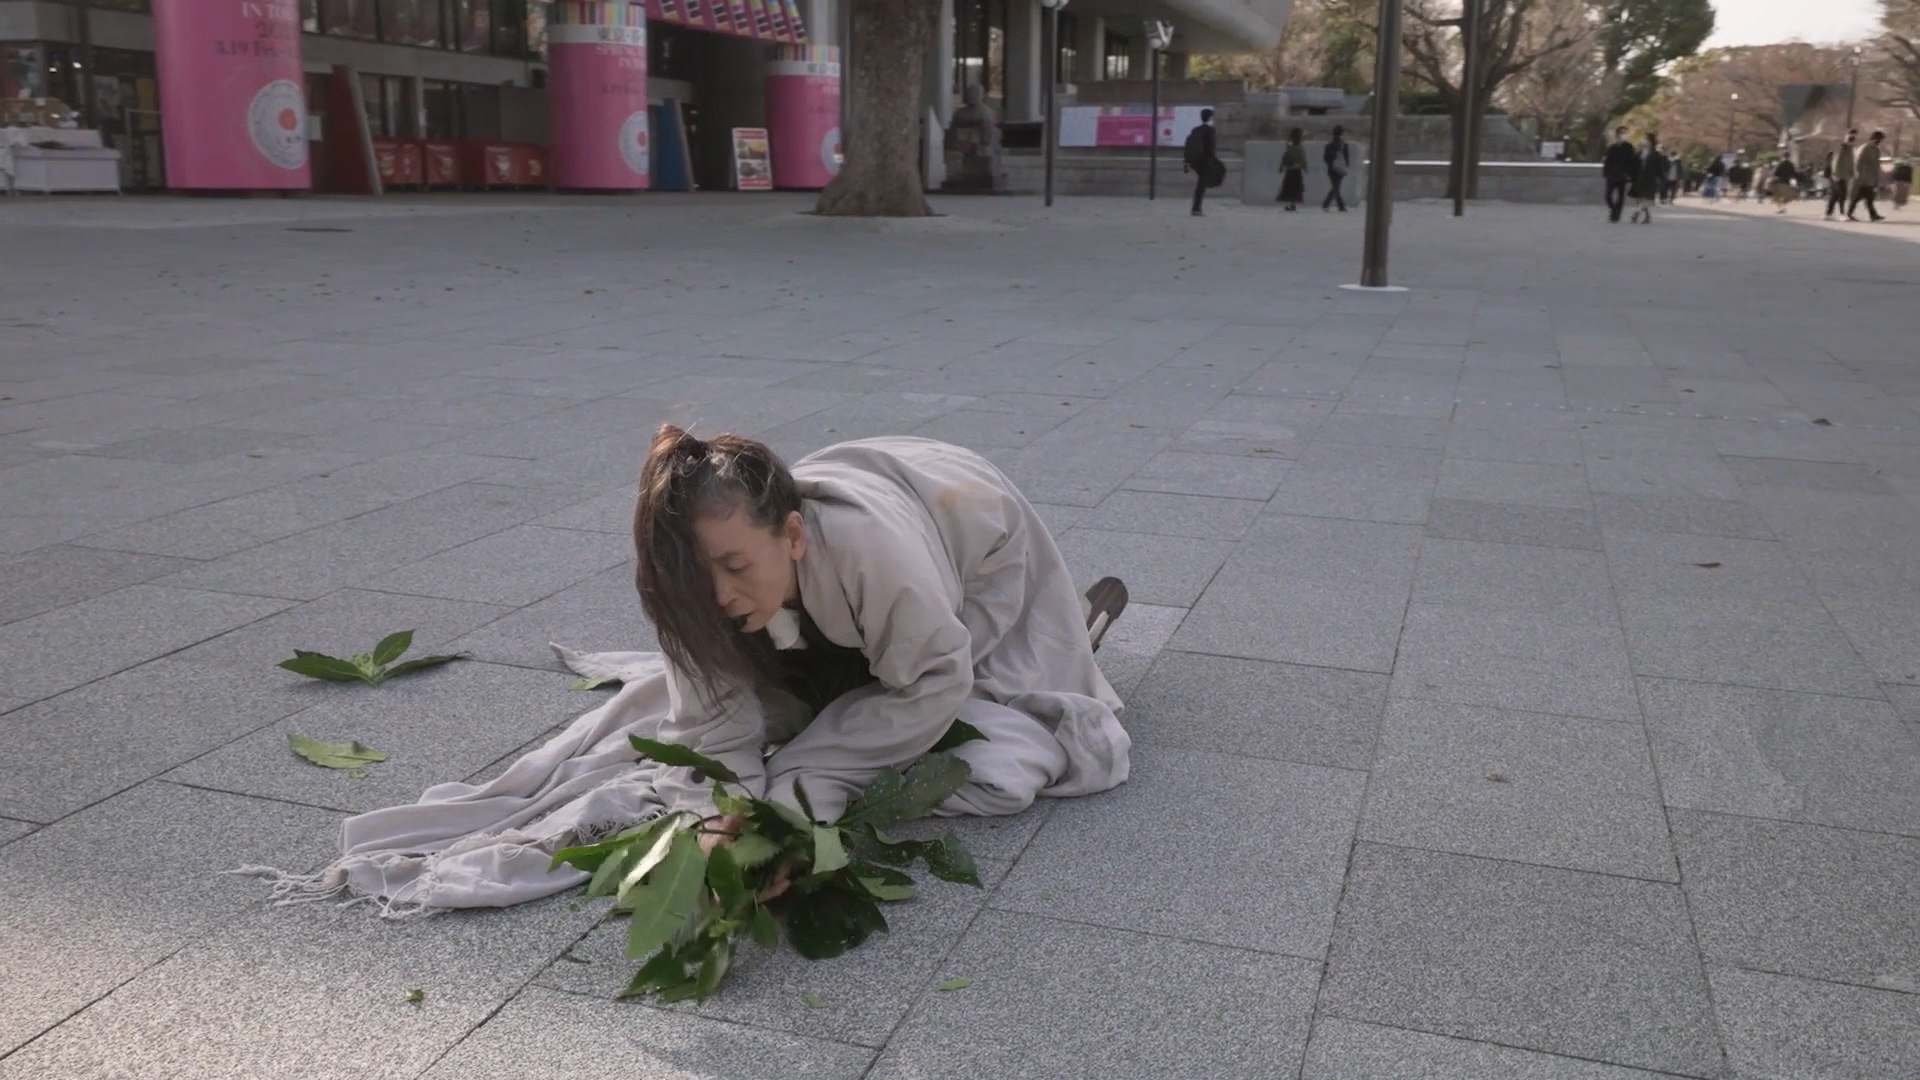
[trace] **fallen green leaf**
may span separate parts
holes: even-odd
[[[706,857],[692,833],[684,829],[673,831],[669,853],[653,874],[628,893],[634,912],[629,929],[628,957],[635,960],[646,957],[674,938],[693,918],[705,877]]]
[[[572,691],[590,691],[610,685],[621,685],[622,681],[618,676],[604,676],[595,678],[584,678],[574,683],[568,688]]]
[[[293,658],[280,662],[279,667],[310,678],[339,682],[363,682],[374,687],[390,679],[447,663],[464,657],[466,653],[429,656],[389,666],[411,646],[415,630],[406,630],[390,634],[381,639],[371,651],[345,659],[298,649]]]
[[[641,756],[671,766],[692,768],[705,774],[708,779],[732,783],[740,783],[738,776],[720,762],[681,745],[631,736],[629,742]]]
[[[288,733],[288,744],[294,752],[314,764],[327,768],[349,770],[363,775],[364,766],[387,760],[387,755],[356,742],[326,742],[295,733]]]
[[[827,1003],[819,994],[809,991],[802,993],[803,1002],[811,1009],[822,1009],[826,1007]]]
[[[932,748],[930,752],[937,753],[948,751],[972,741],[987,741],[987,736],[974,726],[962,720],[956,719],[942,737]]]
[[[409,1003],[416,1004],[423,1003],[426,997],[425,991],[421,989],[413,989],[408,991],[405,997],[405,1001]]]
[[[847,866],[850,861],[842,843],[840,828],[830,826],[816,826],[813,830],[814,851],[813,874],[831,873]]]
[[[867,824],[882,828],[924,816],[949,797],[970,779],[971,771],[967,763],[946,753],[924,755],[903,773],[885,770],[850,804],[840,820],[841,825]]]
[[[948,979],[938,984],[937,989],[942,992],[949,992],[969,988],[972,984],[970,978],[958,977]]]

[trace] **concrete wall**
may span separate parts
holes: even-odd
[[[1598,163],[1540,162],[1481,162],[1478,197],[1483,200],[1544,204],[1577,204],[1599,201],[1604,190]],[[1280,186],[1279,164],[1283,143],[1255,139],[1245,145],[1241,192],[1242,201],[1253,205],[1273,204]],[[1394,171],[1394,200],[1445,199],[1448,167],[1444,160],[1399,160]],[[1327,191],[1327,178],[1320,157],[1326,142],[1309,140],[1306,145],[1310,167],[1307,174],[1307,200],[1316,207]],[[1349,207],[1357,205],[1366,192],[1366,145],[1353,143],[1354,169],[1343,188]]]
[[[1140,151],[1060,150],[1055,161],[1055,194],[1060,195],[1090,195],[1146,198],[1149,176],[1147,155]],[[1006,153],[1002,162],[1013,194],[1039,194],[1044,186],[1044,159],[1038,151]],[[1158,198],[1185,200],[1191,198],[1195,177],[1184,172],[1178,147],[1162,149],[1158,171]],[[1229,172],[1223,184],[1210,192],[1211,199],[1231,199],[1242,190],[1239,158],[1222,156]]]
[[[1281,179],[1279,164],[1284,144],[1276,141],[1250,140],[1244,146],[1241,197],[1248,204],[1274,204],[1278,195]],[[1304,143],[1309,164],[1306,176],[1306,202],[1316,207],[1329,191],[1329,180],[1322,160],[1326,139],[1308,139]],[[1343,196],[1350,208],[1359,205],[1366,189],[1367,144],[1349,139],[1353,164],[1342,187]]]

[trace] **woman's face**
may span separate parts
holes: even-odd
[[[703,560],[712,578],[717,603],[745,634],[761,631],[782,606],[798,597],[796,563],[806,552],[806,538],[802,516],[796,512],[772,529],[754,523],[744,508],[737,507],[725,516],[704,515],[693,523]]]

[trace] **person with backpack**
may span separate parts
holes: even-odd
[[[1191,210],[1192,216],[1204,216],[1203,203],[1207,189],[1218,186],[1224,181],[1225,165],[1218,157],[1216,133],[1213,127],[1214,109],[1206,108],[1201,111],[1201,122],[1192,129],[1186,139],[1183,154],[1185,171],[1196,174],[1196,183]]]
[[[1283,209],[1288,212],[1295,211],[1305,195],[1304,184],[1304,175],[1308,167],[1308,161],[1302,144],[1303,132],[1301,128],[1295,127],[1290,130],[1280,163],[1282,178],[1277,200],[1283,204]]]
[[[1335,125],[1323,153],[1323,160],[1328,173],[1330,189],[1322,205],[1323,212],[1336,203],[1340,212],[1346,212],[1347,208],[1341,190],[1342,183],[1351,166],[1350,146],[1344,140],[1344,127]]]

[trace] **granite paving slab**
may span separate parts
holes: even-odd
[[[1323,957],[1365,778],[1357,772],[1160,747],[1136,747],[1129,783],[1101,796],[1060,802],[990,903],[995,908],[1314,959]],[[1193,815],[1186,792],[1209,791],[1209,813]],[[1225,867],[1258,864],[1270,872],[1254,877],[1222,872]],[[1258,829],[1219,828],[1221,821],[1258,821]],[[1107,839],[1095,846],[1086,842],[1096,832]]]
[[[1920,994],[1865,988],[1716,965],[1707,969],[1733,1074],[1743,1080],[1849,1080],[1856,1077],[1902,1077],[1920,1074]]]
[[[1417,848],[1663,881],[1679,880],[1657,783],[1643,733],[1634,726],[1474,706],[1395,700],[1386,707],[1359,832],[1361,839]]]
[[[459,1080],[480,1076],[511,1076],[521,1080],[572,1080],[585,1074],[612,1080],[862,1080],[874,1056],[872,1050],[814,1038],[806,1038],[641,1006],[631,1002],[599,1000],[534,986],[524,990],[420,1074],[422,1080]]]
[[[1668,814],[1702,953],[1709,962],[1920,995],[1920,925],[1912,917],[1920,884],[1920,840],[1916,838],[1675,809]]]
[[[1356,849],[1321,997],[1320,1014],[1656,1071],[1711,1078],[1726,1075],[1709,997],[1680,889],[1669,884],[1362,843]]]
[[[1793,693],[1671,680],[1643,679],[1640,691],[1666,803],[1674,807],[1920,836],[1920,736],[1892,707],[1879,700]]]
[[[289,606],[288,601],[149,584],[139,584],[0,626],[0,713],[65,691],[264,618]]]
[[[0,1055],[8,1054],[219,925],[263,895],[260,882],[219,873],[246,863],[275,863],[305,869],[321,857],[333,839],[333,825],[322,811],[150,781],[0,848],[0,969],[8,972],[8,992],[0,997]],[[22,1077],[85,1076],[88,1071],[28,1065],[16,1054],[0,1058],[0,1067]]]
[[[1420,541],[1419,528],[1414,526],[1273,514],[1263,519],[1224,564],[1173,639],[1172,646],[1187,651],[1386,673],[1391,671]]]
[[[970,986],[947,993],[923,986],[910,1013],[869,1075],[888,1080],[991,1077],[1073,1078],[1193,1075],[1226,1078],[1263,1078],[1294,1073],[1306,1040],[1318,967],[1307,961],[1058,921],[1031,914],[989,911],[936,971],[938,976],[971,979]],[[1039,1014],[1050,1018],[1044,1025],[1030,1023]]]
[[[1154,744],[1365,771],[1372,762],[1375,737],[1386,698],[1386,677],[1377,674],[1170,651],[1163,652],[1129,699],[1123,719],[1136,744]]]
[[[1316,1021],[1300,1080],[1378,1080],[1383,1077],[1418,1076],[1426,1080],[1653,1080],[1670,1075],[1460,1038],[1323,1016]]]

